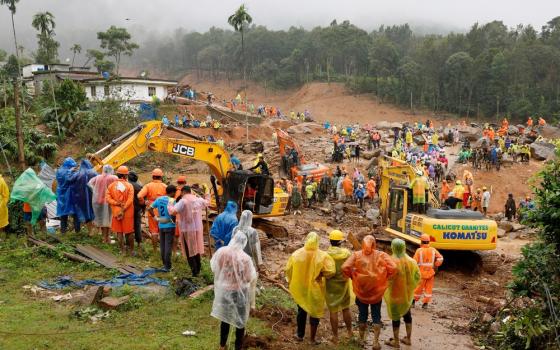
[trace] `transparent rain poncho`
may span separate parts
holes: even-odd
[[[263,263],[262,258],[260,241],[257,230],[252,227],[252,219],[253,215],[251,211],[247,210],[244,210],[241,215],[239,223],[233,230],[233,237],[237,234],[242,233],[247,237],[247,243],[244,250],[252,259],[256,268]]]
[[[405,242],[400,239],[396,238],[391,243],[392,253],[392,258],[396,264],[396,273],[390,281],[387,289],[384,295],[384,299],[387,305],[387,311],[391,320],[397,321],[407,313],[411,306],[412,301],[414,297],[414,292],[420,280],[420,271],[415,260],[409,257],[406,253],[406,249]]]
[[[307,237],[304,247],[297,250],[292,254],[288,260],[286,267],[286,278],[289,284],[289,290],[295,302],[312,317],[317,318],[322,318],[324,313],[325,299],[325,278],[330,278],[335,274],[336,270],[334,260],[325,252],[319,249],[318,235],[314,232],[310,232]]]
[[[335,262],[336,272],[334,276],[326,280],[326,300],[327,306],[330,312],[337,312],[350,307],[355,301],[355,297],[352,288],[352,283],[350,279],[342,274],[341,268],[343,263],[353,254],[348,249],[334,246],[332,246],[326,251]]]
[[[56,199],[56,195],[52,191],[52,190],[43,183],[31,168],[27,168],[18,178],[14,184],[11,196],[11,200],[16,200],[28,203],[31,207],[32,213],[31,223],[35,224],[42,210],[46,203],[49,203]]]
[[[244,328],[248,319],[250,310],[250,286],[253,281],[257,279],[257,274],[251,259],[243,250],[247,243],[247,239],[245,235],[235,235],[227,246],[216,251],[210,262],[212,271],[214,275],[214,298],[211,315],[216,318],[237,328]]]
[[[94,177],[89,180],[88,185],[92,192],[92,203],[94,214],[94,222],[97,227],[111,227],[112,213],[110,205],[106,202],[106,193],[110,184],[117,181],[117,177],[113,174],[113,167],[109,165],[104,165],[103,168],[102,174]]]

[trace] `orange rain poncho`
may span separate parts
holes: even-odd
[[[354,186],[352,181],[347,175],[342,182],[342,186],[345,194],[346,196],[350,196],[353,194]]]
[[[407,313],[411,306],[412,301],[414,297],[414,292],[421,278],[419,269],[416,262],[406,254],[406,249],[405,242],[400,239],[396,238],[391,242],[391,247],[393,252],[392,257],[397,266],[396,273],[389,282],[389,285],[384,295],[384,299],[387,305],[387,311],[391,320],[397,321]]]
[[[380,302],[388,285],[388,279],[395,273],[396,265],[389,255],[383,252],[376,250],[376,242],[374,236],[368,235],[363,239],[362,250],[354,253],[347,260],[342,267],[343,274],[352,279],[353,290],[357,298],[362,302],[366,304],[375,304]]]
[[[334,260],[336,269],[335,275],[326,281],[326,300],[327,306],[330,312],[338,312],[350,307],[351,305],[355,303],[355,297],[352,288],[352,281],[342,273],[341,268],[343,264],[352,254],[348,249],[339,247],[331,246],[327,252],[332,259]]]
[[[334,260],[325,252],[319,249],[318,235],[314,232],[310,232],[307,237],[304,247],[297,250],[292,254],[288,260],[285,270],[287,280],[289,284],[289,290],[295,302],[312,317],[317,318],[322,318],[324,314],[325,298],[325,278],[329,278],[335,274],[336,270]]]

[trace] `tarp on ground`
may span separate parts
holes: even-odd
[[[17,200],[28,203],[30,205],[32,213],[31,223],[35,225],[45,204],[51,202],[56,199],[56,195],[43,183],[30,167],[19,176],[14,185],[10,196],[11,200]]]
[[[45,281],[41,281],[37,284],[39,287],[51,290],[54,289],[63,289],[68,287],[81,288],[87,285],[105,286],[114,287],[120,287],[126,284],[136,286],[144,286],[150,284],[155,284],[167,287],[169,286],[169,282],[158,278],[148,277],[151,275],[158,272],[165,272],[165,270],[151,268],[145,270],[140,274],[122,274],[111,279],[107,280],[101,280],[89,279],[78,281],[74,281],[71,276],[60,276],[54,282]]]

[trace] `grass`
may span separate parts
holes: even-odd
[[[210,316],[213,294],[207,293],[197,300],[188,300],[183,297],[177,297],[172,291],[157,297],[138,297],[133,288],[125,287],[113,291],[113,295],[132,295],[134,304],[123,311],[114,311],[109,318],[94,324],[88,321],[82,321],[73,315],[80,307],[64,302],[57,303],[47,298],[43,299],[27,294],[22,287],[46,279],[53,279],[62,275],[69,275],[76,279],[95,278],[104,279],[109,278],[118,273],[92,264],[83,264],[67,261],[58,254],[35,247],[24,247],[25,240],[12,238],[0,243],[0,342],[0,349],[147,349],[207,349],[218,348],[219,321]],[[171,280],[189,275],[183,259],[174,261],[175,267],[172,274],[158,274],[157,277]],[[262,320],[250,319],[247,329],[250,333],[260,335],[272,335],[270,329]],[[87,237],[75,238],[71,236],[65,240],[69,243],[76,241],[93,243],[116,254],[117,250],[113,245],[103,245]],[[147,261],[137,258],[132,258],[127,260],[140,265],[161,266],[159,259],[154,256]],[[198,334],[193,337],[185,337],[180,334],[186,330],[194,330]],[[203,266],[205,273],[205,279],[210,279],[208,261]],[[68,249],[63,245],[59,245],[60,249]],[[203,276],[199,283],[205,283]]]

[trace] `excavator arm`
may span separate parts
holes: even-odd
[[[279,152],[281,156],[285,156],[286,152],[285,148],[288,146],[297,151],[299,159],[301,164],[305,164],[304,156],[299,146],[291,136],[287,133],[281,129],[276,129],[277,139],[278,144],[279,148]]]
[[[181,156],[204,162],[208,165],[212,173],[219,181],[223,181],[230,167],[230,159],[228,153],[220,146],[216,143],[201,140],[198,136],[189,133],[177,128],[167,127],[169,129],[180,133],[193,139],[183,139],[167,137],[162,135],[165,127],[160,121],[149,121],[142,124],[114,140],[110,144],[93,154],[88,156],[98,172],[104,165],[108,164],[115,168],[148,151],[163,153]],[[101,159],[101,154],[115,146],[117,147],[109,154]]]

